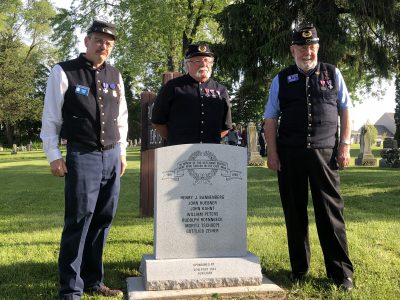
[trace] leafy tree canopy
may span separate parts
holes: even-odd
[[[93,20],[99,17],[117,23],[118,39],[113,55],[116,65],[125,73],[129,74],[132,81],[130,84],[134,91],[134,95],[138,95],[142,89],[158,89],[161,82],[161,74],[166,71],[182,71],[182,61],[184,50],[190,42],[204,40],[213,43],[220,42],[221,38],[218,32],[218,26],[212,17],[221,11],[230,2],[226,0],[167,0],[163,1],[145,0],[74,0],[70,10],[61,10],[54,22],[55,30],[55,40],[61,47],[66,58],[76,42],[75,32],[78,27],[86,29]]]
[[[46,60],[51,52],[51,47],[47,42],[49,33],[51,32],[50,22],[51,18],[55,15],[55,11],[49,1],[45,0],[30,0],[23,3],[20,0],[0,1],[0,123],[7,128],[7,139],[9,144],[13,143],[13,127],[20,122],[27,120],[31,121],[40,120],[42,104],[42,98],[43,91],[40,87],[40,81],[42,72],[42,65]]]
[[[331,1],[309,0],[296,0],[292,1],[276,0],[267,1],[257,0],[242,0],[226,7],[216,18],[220,25],[225,42],[221,45],[220,50],[225,56],[221,66],[237,80],[245,82],[252,81],[254,90],[269,84],[274,75],[282,68],[293,61],[289,51],[293,27],[305,22],[314,24],[317,28],[320,39],[319,59],[336,65],[340,68],[346,80],[350,92],[370,87],[376,77],[389,77],[398,69],[398,61],[400,13],[400,2],[396,0],[339,0]],[[268,91],[262,97],[253,101],[265,101]],[[246,83],[238,89],[250,89]],[[252,103],[256,107],[260,107],[256,103]],[[263,110],[259,110],[260,117]]]

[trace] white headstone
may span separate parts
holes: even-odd
[[[175,146],[158,148],[155,153],[155,192],[155,235],[154,246],[156,259],[184,258],[226,256],[246,256],[247,184],[246,150],[242,148],[215,144],[188,144]]]
[[[185,289],[260,285],[262,282],[261,265],[258,257],[247,251],[246,239],[247,201],[247,155],[246,148],[217,144],[186,144],[155,149],[155,200],[154,255],[144,255],[140,268],[143,275],[143,283],[147,290]]]

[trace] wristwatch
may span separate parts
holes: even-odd
[[[341,139],[340,144],[348,145],[351,145],[351,141],[349,140],[342,140]]]

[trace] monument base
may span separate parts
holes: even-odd
[[[225,299],[225,297],[240,298],[244,297],[248,295],[250,299],[255,299],[259,298],[264,299],[263,295],[273,295],[272,299],[286,299],[285,293],[281,288],[266,277],[262,277],[262,284],[257,286],[246,286],[232,287],[210,288],[190,289],[178,290],[150,291],[145,290],[142,277],[129,277],[127,280],[127,284],[128,300],[165,299],[175,299],[173,300],[182,299],[202,299],[205,297],[210,298],[214,295],[219,295]]]
[[[144,255],[139,269],[143,276],[143,282],[144,288],[148,291],[173,290],[223,287],[244,286],[254,286],[261,285],[262,281],[261,267],[259,258],[249,251],[245,257],[222,257],[200,258],[178,259],[164,259],[156,260],[154,255]]]
[[[373,158],[359,158],[355,159],[355,165],[364,166],[375,166],[377,163],[377,159]]]
[[[253,166],[263,166],[265,165],[265,161],[264,161],[259,153],[260,152],[250,152],[249,154],[248,165]]]

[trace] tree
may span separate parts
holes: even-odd
[[[395,100],[396,104],[394,118],[395,120],[396,130],[394,138],[398,141],[399,145],[400,143],[400,75],[398,74],[397,73],[395,80],[395,88],[396,92],[395,95]]]
[[[147,0],[75,0],[70,10],[61,10],[54,21],[55,31],[54,37],[57,44],[62,50],[64,55],[69,56],[68,51],[75,42],[73,33],[79,28],[87,28],[92,21],[102,15],[108,15],[108,20],[117,23],[118,39],[112,58],[116,66],[120,69],[124,76],[125,85],[131,89],[131,98],[127,98],[128,104],[132,101],[138,102],[142,90],[158,90],[161,84],[162,73],[166,71],[182,71],[182,63],[184,52],[188,45],[194,41],[204,40],[213,43],[221,42],[221,38],[218,32],[218,25],[212,17],[221,10],[231,1],[225,0],[167,0],[163,1]],[[129,136],[134,139],[141,133],[129,131]],[[135,119],[130,115],[129,122],[140,122],[140,119]],[[130,124],[130,129],[138,127]]]
[[[376,77],[388,77],[398,69],[399,36],[398,27],[400,23],[400,4],[398,0],[343,0],[339,1],[301,0],[288,1],[280,0],[263,1],[259,0],[248,0],[235,3],[226,7],[216,18],[220,24],[225,43],[221,45],[220,52],[226,54],[221,66],[237,80],[245,83],[253,82],[253,89],[257,89],[264,84],[269,85],[271,78],[284,66],[292,62],[289,51],[292,29],[295,26],[306,21],[312,23],[317,27],[320,40],[319,59],[339,66],[346,80],[347,86],[351,92],[370,87]],[[258,101],[266,101],[268,90]],[[249,86],[243,87],[248,90]],[[239,90],[243,88],[240,84]]]
[[[45,0],[36,1],[32,0],[26,2],[25,7],[20,0],[13,0],[9,1],[1,2],[0,7],[0,123],[5,129],[6,140],[9,145],[14,144],[14,135],[19,124],[22,122],[26,124],[29,121],[39,121],[41,113],[42,101],[38,96],[40,92],[38,83],[40,79],[40,65],[48,51],[49,46],[45,39],[51,30],[49,21],[55,13],[50,3]]]

